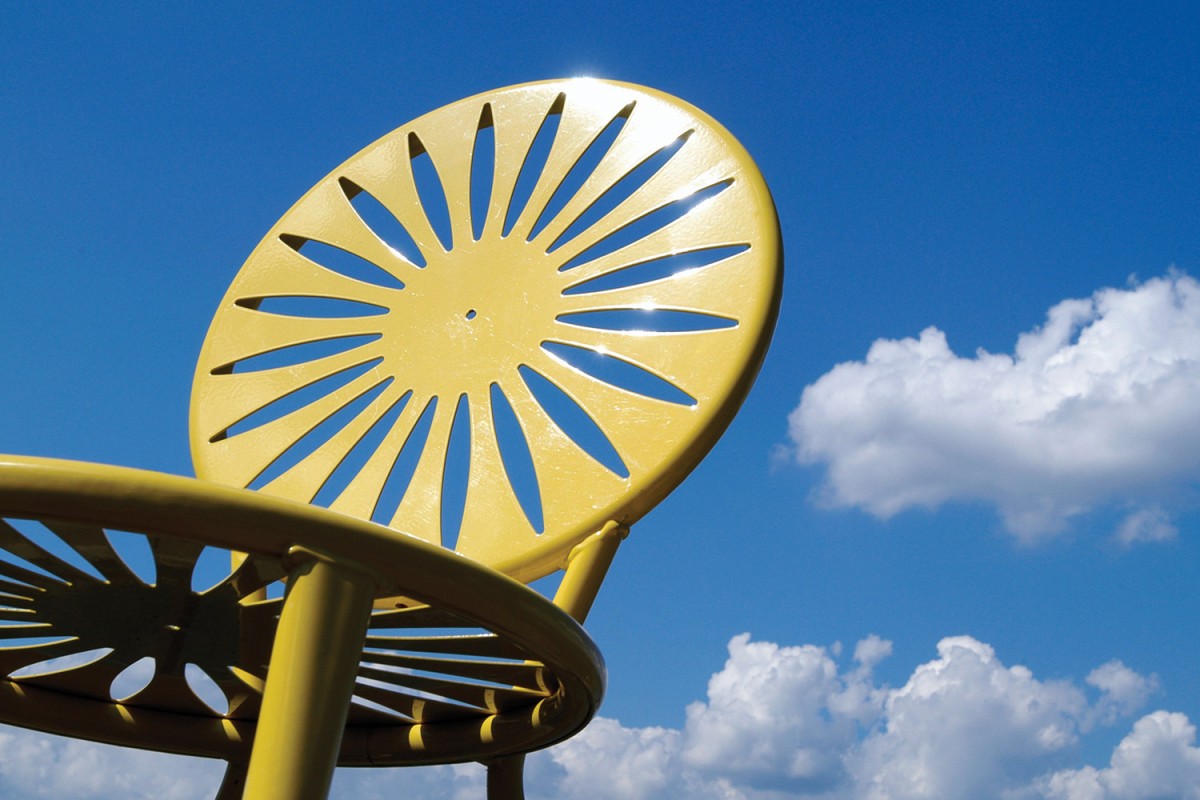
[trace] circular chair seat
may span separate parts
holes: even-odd
[[[375,597],[404,598],[372,614],[339,758],[342,765],[395,765],[465,761],[536,749],[566,738],[589,721],[603,694],[604,672],[599,651],[575,621],[531,589],[447,550],[369,522],[301,503],[186,478],[124,468],[55,460],[0,456],[0,674],[0,721],[101,742],[243,762],[248,759],[282,599],[261,597],[263,588],[287,574],[289,561],[315,552],[370,580]],[[215,587],[193,590],[192,572],[205,546],[247,553],[245,560]],[[111,545],[105,530],[143,534],[149,539],[157,577],[145,584]],[[111,684],[121,671],[147,656],[155,660],[154,678],[132,697],[113,698]],[[190,686],[184,670],[189,663],[204,671],[229,699],[225,714],[210,708]],[[100,658],[63,668],[54,663],[85,651],[106,651]],[[44,545],[50,533],[71,551],[60,556]]]

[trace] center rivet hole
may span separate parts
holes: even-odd
[[[477,315],[476,309],[469,309],[464,315],[467,320],[473,320]]]

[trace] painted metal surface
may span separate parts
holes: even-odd
[[[529,84],[482,94],[439,109],[385,136],[338,167],[284,214],[249,257],[216,313],[196,370],[191,419],[193,455],[198,476],[237,486],[251,485],[283,457],[304,455],[260,489],[308,502],[343,477],[329,506],[441,544],[526,582],[562,568],[571,549],[610,521],[630,526],[681,481],[715,442],[747,392],[768,344],[779,302],[781,249],[774,206],[759,173],[741,146],[711,118],[682,101],[643,87],[590,79]],[[531,513],[518,498],[497,433],[497,403],[510,405],[533,463],[539,507]],[[545,381],[570,398],[610,443],[621,463],[604,464],[565,429],[536,390]],[[470,428],[469,478],[458,530],[442,530],[447,454],[456,422]],[[402,497],[386,503],[384,487],[406,447],[420,453]],[[315,447],[305,439],[340,411],[355,412]],[[317,396],[296,409],[277,402],[308,386]],[[436,174],[422,184],[417,166],[427,156]],[[629,380],[608,377],[605,366],[633,370]],[[348,253],[363,263],[353,275],[340,264]],[[432,416],[427,433],[414,434],[424,413]],[[534,182],[526,200],[521,188],[531,172]],[[534,146],[553,133],[547,153]],[[355,471],[347,480],[338,473],[353,462]],[[383,221],[366,212],[385,208]]]
[[[46,459],[0,457],[0,642],[0,720],[49,731],[139,747],[223,758],[232,764],[220,797],[267,798],[322,799],[336,765],[391,765],[479,760],[489,764],[489,797],[520,799],[522,754],[573,735],[594,715],[605,685],[601,656],[580,626],[629,527],[686,477],[731,421],[764,357],[779,307],[782,253],[775,209],[757,168],[733,137],[700,110],[660,92],[627,84],[586,79],[521,85],[479,95],[434,111],[381,138],[333,171],[287,211],[248,258],[215,314],[195,372],[190,420],[193,460],[200,480]],[[145,582],[122,562],[108,531],[146,534],[158,575]],[[206,545],[234,552],[230,574],[209,590],[192,589],[191,574]],[[128,697],[113,696],[116,676],[147,656],[156,664],[147,686]],[[212,708],[188,682],[188,665],[211,677],[228,707]],[[553,603],[521,585],[558,569],[567,571]],[[455,441],[464,442],[462,497],[451,491]],[[286,575],[285,599],[263,592]],[[54,660],[94,650],[86,664]]]
[[[604,676],[600,652],[571,617],[525,586],[445,550],[374,524],[308,505],[192,479],[125,468],[2,455],[0,466],[0,635],[5,641],[0,650],[0,719],[11,724],[117,744],[245,762],[260,721],[263,684],[273,684],[267,665],[281,599],[253,600],[254,592],[305,562],[297,544],[344,566],[373,597],[392,596],[403,586],[412,606],[372,612],[365,641],[356,632],[354,698],[337,761],[352,766],[434,763],[487,757],[551,744],[586,724],[603,694]],[[339,635],[334,624],[320,625],[311,600],[294,616],[316,641],[298,648],[278,673],[286,686],[310,659],[324,675],[329,648]],[[203,546],[246,551],[250,556],[224,581],[209,590],[192,590],[192,566]],[[158,580],[148,585],[126,568],[104,530],[146,534],[154,546]],[[110,687],[117,672],[148,654],[158,663],[146,688],[131,697],[113,698]],[[185,663],[200,665],[231,698],[224,715],[206,705],[183,678]],[[45,662],[100,648],[112,650],[97,660],[69,667]],[[318,591],[316,606],[345,603],[343,595]],[[71,547],[56,554],[44,545],[50,531]],[[286,727],[286,739],[294,740],[310,727]],[[253,796],[285,797],[273,786]]]

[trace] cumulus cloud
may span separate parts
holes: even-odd
[[[195,759],[97,744],[10,728],[0,728],[0,796],[14,800],[54,797],[63,800],[98,800],[102,798],[116,798],[176,800],[207,800],[215,795],[223,773],[223,763],[205,759]]]
[[[1113,753],[1109,767],[1075,766],[1082,740],[1092,731],[1138,713],[1157,688],[1157,682],[1114,660],[1095,668],[1082,682],[1039,680],[1027,667],[1004,664],[992,647],[969,636],[948,637],[937,645],[937,657],[916,667],[901,687],[879,684],[872,670],[893,651],[890,642],[873,635],[858,642],[844,659],[837,648],[755,641],[745,633],[730,640],[727,660],[709,682],[705,699],[689,705],[683,728],[627,727],[612,719],[598,718],[578,736],[529,758],[526,783],[529,800],[643,800],[684,797],[694,800],[1146,800],[1166,797],[1200,799],[1200,757],[1195,728],[1184,715],[1158,711],[1141,718]],[[13,800],[131,798],[197,799],[213,797],[221,775],[221,763],[96,745],[0,727],[0,795]],[[477,800],[485,795],[485,773],[477,764],[413,769],[338,770],[331,795],[334,800],[380,800],[400,796]]]
[[[1195,747],[1196,729],[1184,714],[1157,711],[1140,719],[1114,752],[1109,767],[1100,770],[1089,766],[1081,769],[1060,771],[1039,782],[1037,794],[1049,800],[1147,800],[1159,798],[1172,798],[1178,800],[1200,800],[1200,749]]]
[[[1088,299],[1067,300],[1051,308],[1042,327],[1019,335],[1013,355],[977,351],[972,358],[955,355],[942,331],[930,326],[916,338],[875,341],[864,360],[840,364],[804,390],[800,404],[789,417],[789,434],[798,460],[827,466],[823,500],[834,506],[859,507],[884,519],[910,507],[934,508],[951,500],[978,500],[996,505],[1008,530],[1027,541],[1062,530],[1073,516],[1105,504],[1120,503],[1129,511],[1116,536],[1125,544],[1168,539],[1176,534],[1163,508],[1172,491],[1193,487],[1200,477],[1200,327],[1200,283],[1185,274],[1176,272],[1122,289],[1102,289]]]
[[[782,786],[815,790],[831,787],[843,779],[841,755],[856,740],[859,730],[872,724],[880,712],[884,698],[883,692],[871,685],[871,658],[878,658],[880,650],[891,646],[876,638],[855,648],[861,656],[858,668],[843,674],[825,649],[816,646],[784,647],[768,642],[752,642],[746,633],[729,642],[729,660],[709,681],[707,702],[696,702],[688,707],[682,756],[686,764],[702,772],[730,776],[753,787]]]
[[[1087,732],[1136,712],[1155,689],[1156,683],[1114,660],[1092,671],[1083,684],[1037,679],[1027,667],[1005,665],[989,645],[967,636],[949,637],[938,644],[938,658],[917,667],[903,686],[893,689],[876,683],[870,670],[891,652],[891,642],[872,636],[856,644],[854,664],[840,665],[831,650],[814,646],[784,647],[741,635],[730,641],[728,661],[709,683],[707,699],[690,707],[683,730],[627,728],[612,720],[598,720],[581,735],[531,760],[531,769],[541,764],[538,780],[529,780],[531,800],[594,798],[618,800],[683,796],[703,800],[983,800],[1051,798],[1056,786],[1088,780],[1088,767],[1073,772],[1066,768]],[[1087,795],[1065,795],[1066,800],[1080,800]]]

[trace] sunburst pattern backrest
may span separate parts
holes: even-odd
[[[333,171],[289,209],[251,254],[216,312],[199,360],[191,405],[191,442],[199,477],[324,505],[448,546],[525,581],[555,570],[571,547],[610,520],[632,524],[676,486],[715,442],[741,403],[765,352],[779,304],[781,253],[777,218],[768,192],[753,162],[731,135],[701,111],[665,94],[628,84],[582,79],[521,85],[483,94],[440,108],[381,138]]]

